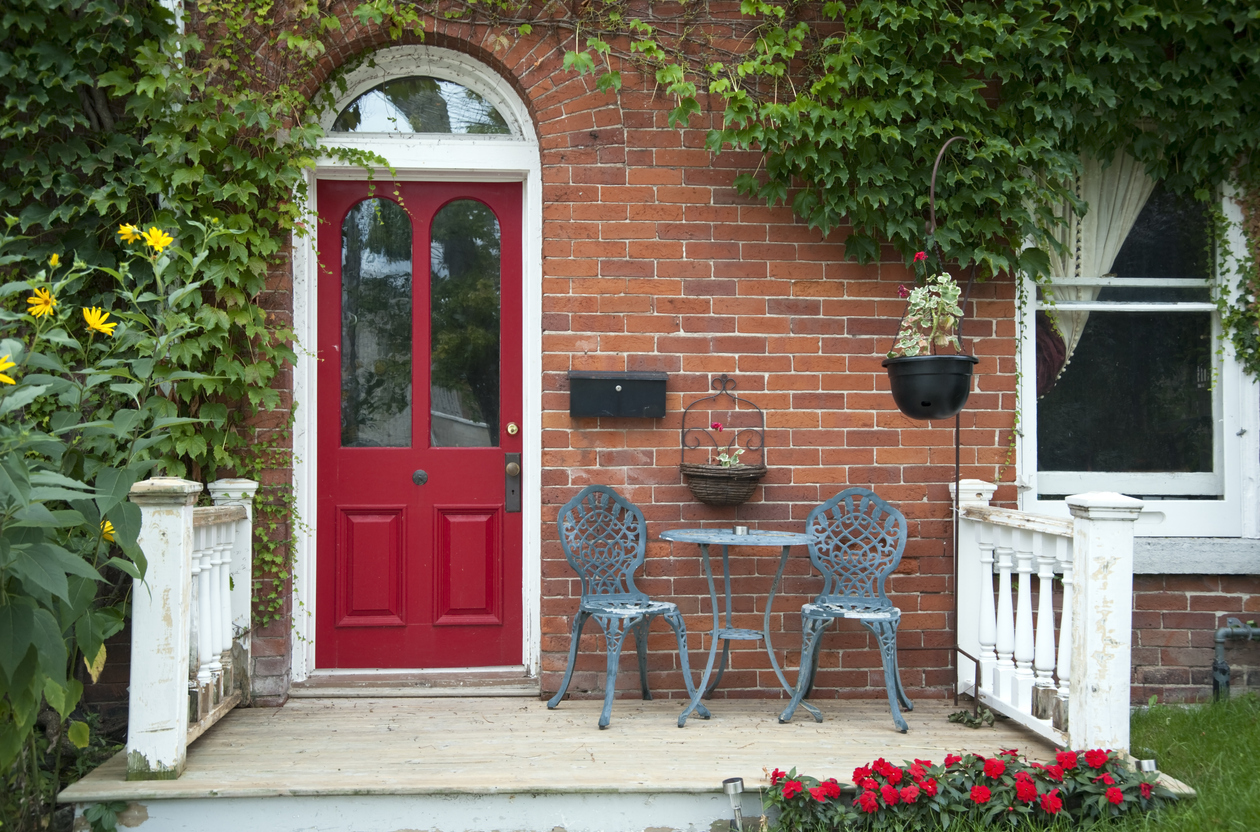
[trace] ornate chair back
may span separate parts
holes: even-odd
[[[807,531],[816,539],[809,544],[810,560],[825,577],[824,591],[818,600],[856,602],[862,606],[890,606],[884,587],[887,576],[898,566],[904,550],[907,536],[907,521],[901,512],[868,489],[848,488],[812,510],[807,519]]]
[[[581,578],[582,601],[646,601],[648,596],[634,586],[633,573],[645,562],[646,526],[643,514],[637,507],[608,486],[594,485],[586,488],[562,507],[558,522],[562,545],[568,562]]]

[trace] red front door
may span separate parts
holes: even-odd
[[[413,183],[382,183],[318,181],[319,226],[317,600],[316,663],[319,668],[425,668],[518,665],[522,663],[521,525],[519,477],[506,473],[521,452],[521,186],[517,183]]]

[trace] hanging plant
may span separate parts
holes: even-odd
[[[684,410],[681,430],[682,472],[693,495],[703,503],[716,506],[740,505],[752,496],[757,484],[767,471],[764,461],[764,413],[755,404],[730,392],[736,387],[736,381],[723,374],[712,382],[719,392],[693,402]],[[755,464],[744,463],[740,458],[747,452],[759,455],[761,460]],[[703,458],[704,462],[688,461],[688,450],[693,460]],[[701,420],[700,413],[708,414]]]

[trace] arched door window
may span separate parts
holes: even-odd
[[[472,89],[453,81],[422,75],[413,75],[389,80],[374,87],[356,98],[340,112],[332,126],[333,133],[397,133],[495,135],[513,135],[508,121],[488,99]]]

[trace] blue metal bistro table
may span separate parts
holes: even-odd
[[[707,663],[700,682],[690,703],[679,716],[678,725],[683,728],[687,719],[700,705],[703,697],[712,693],[720,681],[729,660],[730,642],[734,640],[763,640],[773,669],[784,689],[791,695],[795,690],[787,681],[777,662],[771,640],[770,624],[773,601],[779,587],[791,546],[809,544],[811,537],[803,533],[764,531],[751,531],[746,534],[736,534],[728,529],[677,529],[662,532],[660,538],[667,541],[699,544],[712,603],[713,617],[713,634]],[[767,599],[762,631],[732,627],[732,598],[728,551],[730,546],[779,547],[781,551],[778,567]],[[716,589],[709,554],[709,545],[721,545],[724,586],[724,627],[721,620]],[[710,686],[709,681],[714,667],[719,640],[723,643],[722,657],[717,676]],[[800,705],[818,717],[822,715],[812,704],[802,701]]]

